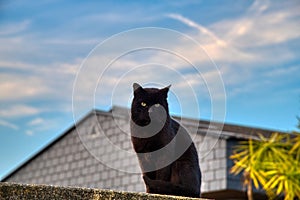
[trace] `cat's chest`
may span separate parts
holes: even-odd
[[[162,148],[166,145],[163,139],[151,138],[142,138],[132,137],[132,141],[133,145],[134,148],[137,153],[146,153],[156,151]]]

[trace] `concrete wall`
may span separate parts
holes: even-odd
[[[162,195],[156,195],[141,193],[120,192],[109,190],[103,190],[83,188],[59,187],[52,186],[46,185],[25,185],[9,183],[0,183],[0,199],[6,200],[29,200],[27,199],[34,200],[63,200],[61,199],[68,200],[112,200],[110,199],[119,200],[191,200],[196,198],[177,197]]]
[[[69,186],[75,186],[95,188],[111,189],[127,191],[143,192],[145,189],[141,176],[136,156],[132,148],[130,140],[128,121],[128,116],[124,115],[113,116],[111,113],[98,112],[93,115],[91,115],[81,123],[77,125],[77,129],[72,130],[62,138],[6,180],[10,182],[37,184],[43,184]],[[226,188],[227,183],[226,180],[227,175],[226,140],[218,137],[204,135],[207,133],[199,134],[193,134],[196,129],[195,125],[187,120],[182,123],[191,131],[191,135],[198,149],[199,159],[203,177],[202,184],[202,192],[218,191]]]

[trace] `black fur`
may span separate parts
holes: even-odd
[[[143,178],[145,183],[147,192],[152,193],[172,195],[192,197],[200,197],[201,177],[197,152],[195,146],[186,130],[170,117],[168,107],[167,97],[170,86],[162,89],[152,88],[143,88],[139,85],[135,83],[133,86],[134,90],[134,97],[131,109],[131,116],[132,120],[131,125],[131,138],[134,149],[137,154],[143,174]],[[137,127],[145,127],[150,124],[162,127],[155,135],[144,130]],[[153,105],[162,106],[165,111],[165,116],[161,113],[156,114],[149,113],[149,110],[155,108]],[[169,159],[169,157],[175,156],[179,155],[175,161],[171,162],[160,169],[156,169]],[[156,154],[152,152],[156,152],[167,145],[171,147],[162,154]],[[180,150],[182,146],[186,146],[185,152]],[[146,134],[152,134],[148,138]],[[172,140],[176,135],[176,139]]]

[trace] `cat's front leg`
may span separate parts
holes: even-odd
[[[154,184],[153,185],[153,180],[146,175],[143,175],[143,179],[146,187],[146,192],[149,193],[155,193],[155,189],[153,188]]]
[[[155,180],[171,181],[170,180],[170,179],[172,172],[172,164],[168,163],[169,162],[169,158],[167,157],[173,157],[173,152],[170,151],[170,147],[168,148],[164,148],[163,153],[162,155],[156,155],[155,161],[156,171],[156,176]],[[172,145],[171,148],[172,149],[173,149]]]

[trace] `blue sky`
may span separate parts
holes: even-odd
[[[235,124],[287,131],[295,130],[297,123],[296,115],[300,115],[300,15],[300,3],[296,1],[196,1],[192,0],[182,1],[59,1],[55,0],[35,1],[3,0],[0,4],[0,146],[0,179],[42,148],[74,123],[73,118],[72,102],[74,81],[77,90],[76,116],[82,116],[94,107],[106,110],[113,104],[129,106],[132,81],[144,84],[158,80],[163,84],[172,84],[172,91],[178,96],[170,96],[171,112],[178,115],[183,113],[189,117],[207,119],[212,119],[212,97],[204,81],[208,83],[218,99],[218,89],[214,85],[219,74],[224,84],[226,102],[225,106],[226,110],[225,122]],[[211,63],[189,42],[175,41],[170,38],[157,35],[138,34],[132,41],[155,37],[186,55],[195,64],[201,66],[202,80],[190,67],[180,63],[177,57],[157,51],[142,51],[118,60],[98,83],[92,83],[87,80],[94,75],[99,76],[95,71],[87,70],[89,63],[103,70],[102,62],[109,56],[108,52],[115,49],[106,49],[99,44],[105,41],[112,36],[129,30],[144,27],[158,27],[174,30],[186,35],[198,42],[218,67],[210,67]],[[195,90],[201,115],[194,114],[194,102],[185,94],[188,84]],[[185,77],[186,82],[175,78],[169,70],[174,68]],[[160,66],[149,66],[151,62],[166,65],[170,67],[161,69]],[[130,42],[122,41],[116,47],[131,46]],[[131,67],[142,65],[148,62],[147,66],[130,71]],[[95,94],[94,98],[86,94],[91,88]],[[75,79],[79,72],[84,75],[82,79]],[[116,89],[112,100],[111,90]],[[181,112],[177,107],[182,104]],[[104,54],[98,54],[104,49]],[[95,100],[95,105],[91,104]]]

